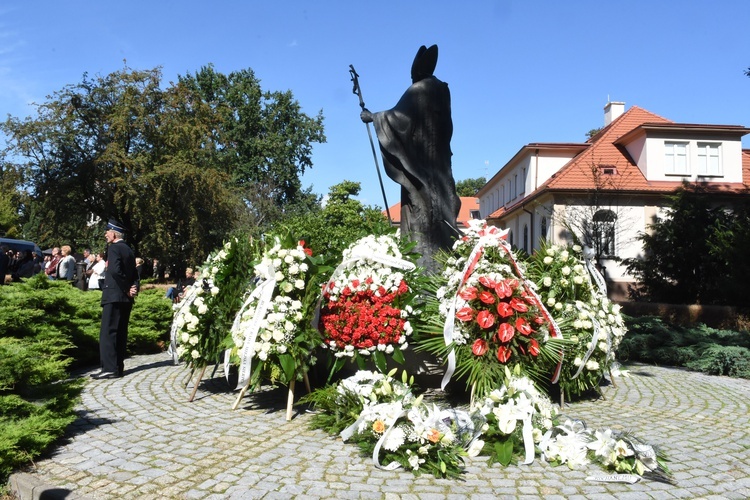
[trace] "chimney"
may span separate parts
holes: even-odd
[[[608,126],[612,122],[624,113],[625,102],[610,102],[605,105],[604,109],[605,113],[604,126]]]

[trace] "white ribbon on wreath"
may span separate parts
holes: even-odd
[[[505,240],[509,230],[498,231],[491,227],[490,232],[499,246],[505,250],[519,279],[523,282],[526,289],[532,296],[543,317],[548,321],[551,338],[562,338],[562,334],[557,324],[544,305],[534,288],[534,284],[525,278],[512,253],[511,245]],[[471,275],[478,261],[482,256],[487,238],[480,238],[470,254],[462,273],[462,278],[459,284],[447,314],[443,332],[445,345],[450,346],[453,341],[453,334],[455,326],[455,316],[458,293]],[[445,389],[455,371],[456,360],[454,350],[450,349],[448,356],[448,365],[441,383],[441,389]],[[554,373],[551,382],[556,383],[560,375],[562,363],[562,354]]]
[[[242,348],[240,356],[241,360],[238,378],[238,382],[235,390],[244,388],[247,384],[250,378],[252,365],[252,359],[255,353],[253,349],[262,321],[266,317],[266,313],[272,303],[273,293],[276,287],[275,271],[271,264],[265,265],[260,265],[256,266],[256,270],[260,273],[261,280],[246,301],[235,319],[232,330],[239,327],[239,323],[238,319],[253,299],[257,298],[258,302],[253,316],[248,327],[245,332]],[[224,371],[228,374],[228,369]]]

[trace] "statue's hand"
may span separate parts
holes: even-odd
[[[371,112],[365,108],[364,108],[361,113],[360,115],[361,119],[364,123],[369,123],[373,122],[373,116]]]

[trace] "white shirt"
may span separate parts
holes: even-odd
[[[100,260],[94,264],[89,280],[88,285],[88,289],[99,289],[99,279],[104,271],[105,269],[105,264],[106,264],[104,260]]]

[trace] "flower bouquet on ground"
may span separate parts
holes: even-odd
[[[462,472],[464,456],[478,454],[482,443],[476,440],[484,421],[478,413],[471,415],[463,410],[443,409],[437,406],[424,404],[422,396],[414,398],[405,371],[400,382],[392,378],[395,368],[387,376],[376,372],[360,371],[350,378],[341,380],[338,385],[330,385],[304,398],[301,402],[312,403],[319,412],[313,418],[310,425],[340,435],[344,441],[357,443],[364,454],[371,456],[376,467],[387,470],[393,470],[403,467],[417,475],[427,472],[437,477],[457,477]]]
[[[580,420],[566,420],[563,424],[556,426],[545,433],[538,445],[543,459],[554,466],[565,464],[572,469],[589,462],[597,463],[607,471],[616,473],[614,475],[586,478],[590,481],[635,483],[640,477],[667,483],[674,484],[670,471],[666,464],[668,460],[665,454],[629,433],[610,429],[589,429]]]
[[[604,281],[589,259],[584,257],[583,249],[577,245],[566,247],[555,245],[546,245],[531,257],[528,266],[528,274],[538,287],[540,296],[560,328],[567,342],[559,382],[561,397],[569,399],[592,389],[597,390],[604,374],[615,360],[615,353],[626,330],[620,311],[620,306],[607,299]]]
[[[305,242],[286,237],[274,237],[263,254],[260,262],[254,267],[255,279],[249,290],[246,298],[231,327],[230,345],[226,355],[229,363],[239,364],[239,378],[237,388],[242,390],[235,404],[235,408],[248,388],[257,388],[264,377],[289,387],[291,399],[296,381],[303,380],[307,383],[307,373],[310,366],[316,362],[312,353],[319,342],[317,332],[311,328],[310,321],[317,294],[313,287],[308,286],[317,269],[317,261],[312,255],[311,249],[305,247]],[[291,405],[290,400],[287,413],[289,420]]]
[[[538,380],[555,377],[562,350],[561,334],[534,290],[535,285],[525,279],[521,268],[505,239],[507,232],[486,225],[484,221],[473,220],[466,234],[454,244],[453,253],[440,258],[444,264],[444,270],[433,285],[436,294],[428,302],[427,311],[439,319],[443,327],[440,337],[433,332],[420,332],[419,350],[426,350],[446,360],[448,365],[443,382],[443,388],[453,375],[464,380],[472,390],[472,397],[485,397],[494,389],[503,385],[508,367],[519,367],[520,373]]]
[[[529,378],[520,376],[520,365],[516,365],[513,374],[506,368],[506,375],[503,385],[489,393],[486,397],[475,404],[475,408],[486,418],[487,422],[483,430],[484,447],[482,453],[490,456],[489,464],[498,463],[506,466],[517,461],[517,457],[523,456],[522,464],[529,464],[533,462],[536,453],[535,444],[540,442],[544,433],[548,432],[557,422],[558,411],[546,395],[540,392]]]
[[[387,372],[387,355],[400,364],[404,362],[403,350],[409,345],[408,341],[413,331],[412,323],[418,311],[413,308],[419,289],[419,273],[415,264],[417,256],[410,251],[414,244],[406,244],[395,234],[376,236],[371,235],[360,239],[351,245],[343,252],[342,261],[322,289],[317,325],[323,340],[323,347],[335,354],[329,378],[349,360],[355,360],[360,369],[364,369],[366,361],[371,359],[380,372]]]
[[[237,236],[226,242],[221,249],[211,254],[200,269],[200,279],[193,285],[187,288],[184,299],[174,306],[175,310],[171,334],[171,349],[174,356],[186,362],[194,371],[196,368],[205,369],[206,365],[218,363],[221,359],[222,343],[241,304],[243,291],[251,278],[253,254],[249,237]]]

